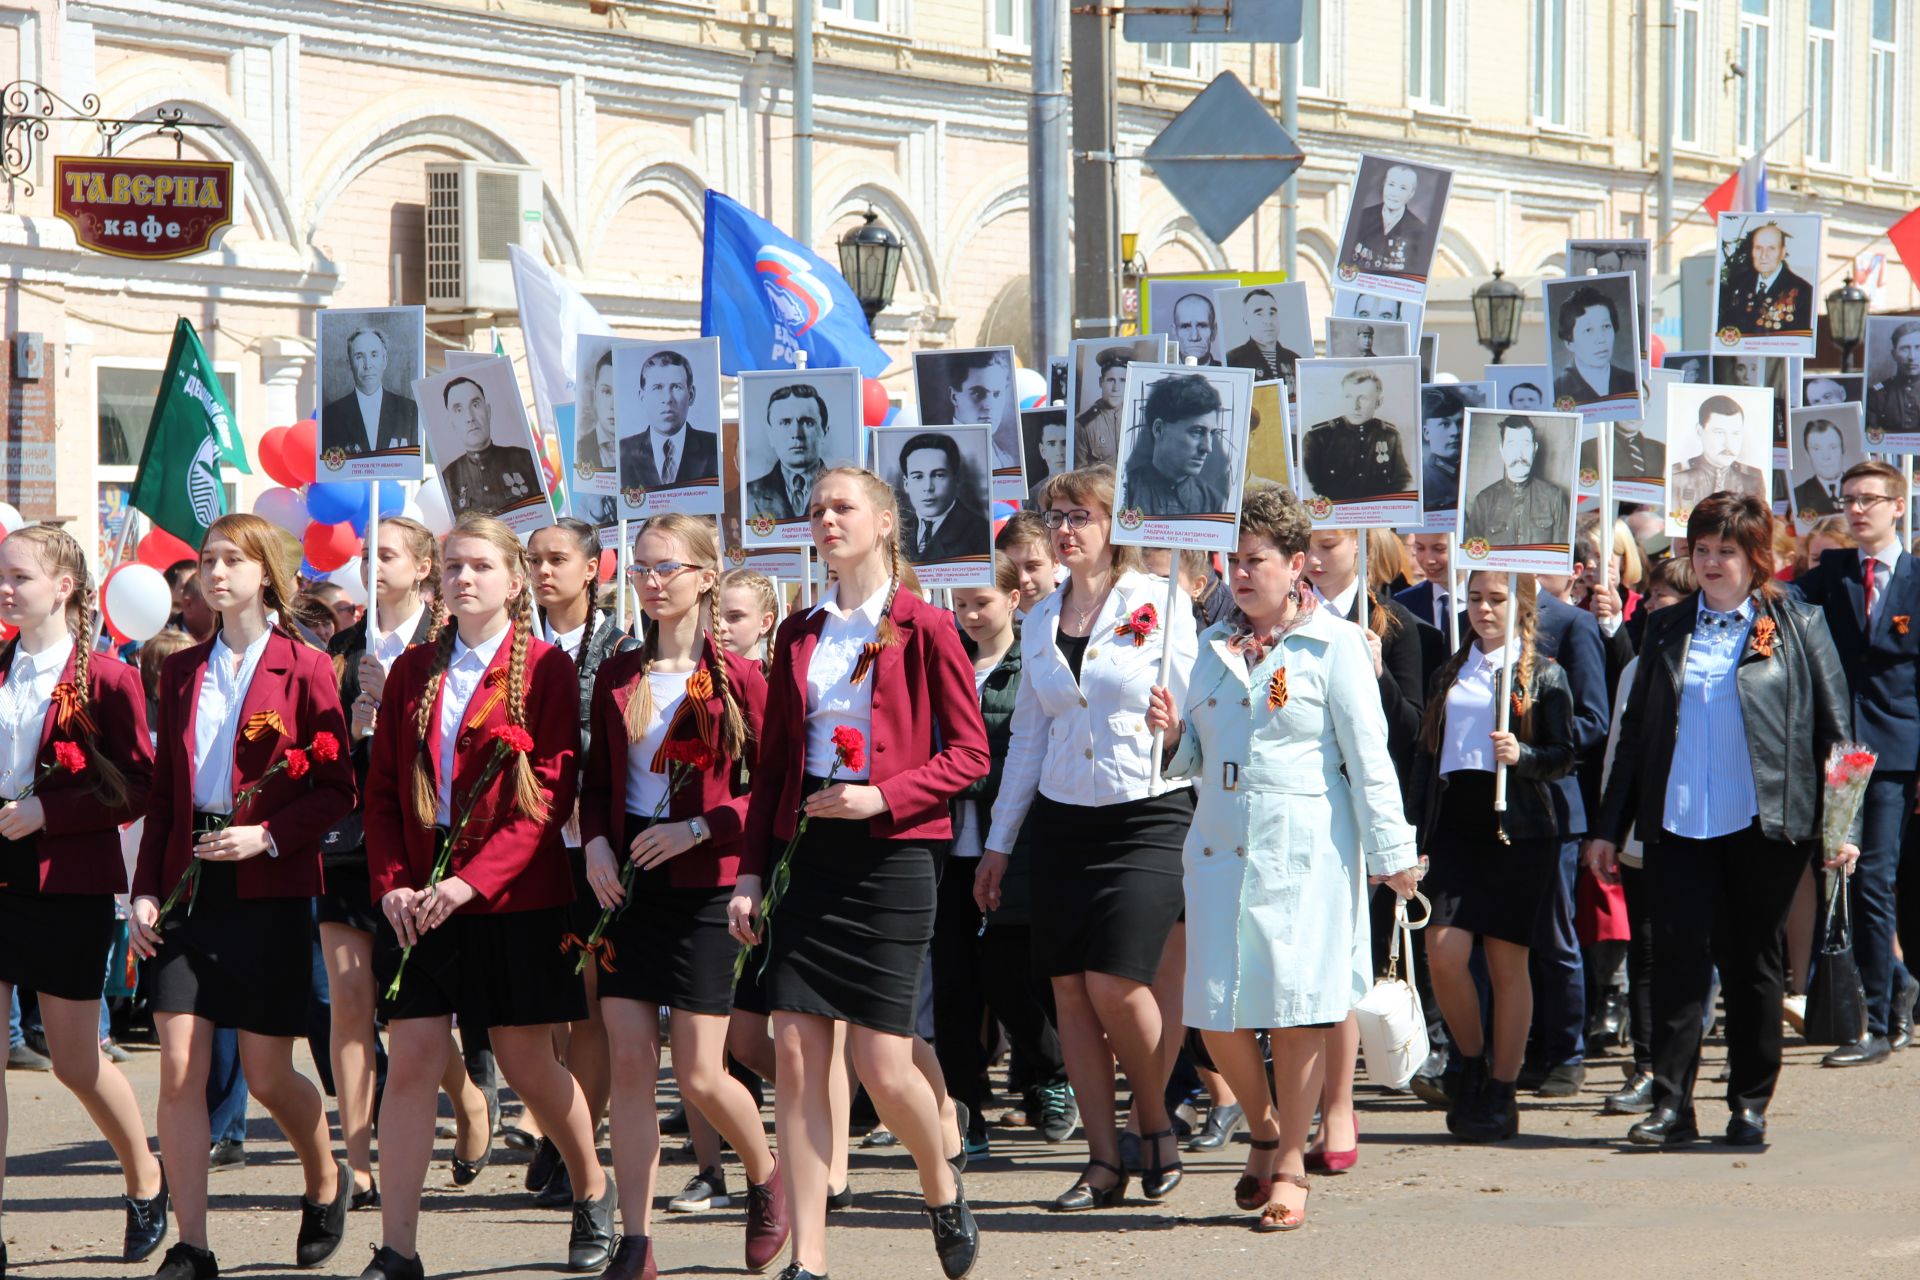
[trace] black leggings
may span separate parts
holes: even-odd
[[[1619,871],[1629,919],[1630,937],[1627,954],[1631,1045],[1635,1073],[1646,1073],[1652,1070],[1653,997],[1654,971],[1650,894],[1643,869],[1621,863]]]

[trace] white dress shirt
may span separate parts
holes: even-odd
[[[426,608],[424,603],[415,608],[413,613],[392,630],[380,632],[370,651],[385,672],[389,673],[393,662],[410,646],[413,636],[417,633]]]
[[[1344,589],[1332,598],[1315,588],[1322,601],[1331,606],[1335,617],[1341,620],[1350,620],[1355,616],[1353,611],[1359,588],[1358,576]]]
[[[692,672],[665,673],[649,672],[647,677],[651,699],[651,716],[641,740],[629,743],[627,750],[625,805],[626,811],[644,816],[653,814],[666,794],[670,779],[668,774],[652,771],[651,763],[665,739],[667,729],[686,696],[686,683]]]
[[[510,624],[472,649],[456,635],[454,650],[442,682],[438,723],[440,738],[438,753],[438,781],[435,820],[436,825],[450,826],[455,750],[461,726],[473,698],[482,686],[484,676],[502,644],[510,639],[512,628]]]
[[[66,634],[39,654],[31,654],[18,645],[4,686],[0,688],[0,798],[10,800],[18,797],[36,778],[41,735],[53,691],[75,647],[70,634]]]
[[[836,751],[831,737],[838,726],[852,726],[871,744],[872,727],[871,704],[875,674],[870,671],[857,686],[851,679],[866,644],[877,641],[878,624],[889,593],[886,585],[851,610],[842,610],[836,590],[812,610],[827,615],[807,671],[807,731],[804,769],[807,774],[823,778],[833,775],[840,781],[866,781],[870,776],[870,764],[857,771],[835,768]]]
[[[370,450],[376,451],[380,448],[379,429],[384,391],[384,387],[379,387],[371,395],[359,392],[356,387],[355,395]]]
[[[587,623],[563,633],[555,632],[550,624],[543,623],[544,636],[547,642],[560,649],[577,662],[580,648],[587,629]]]
[[[1469,770],[1493,772],[1496,766],[1490,735],[1496,728],[1494,690],[1504,659],[1504,647],[1485,654],[1475,647],[1463,664],[1447,697],[1446,714],[1440,761],[1441,774]]]
[[[237,734],[241,726],[242,710],[251,681],[273,631],[269,627],[240,654],[228,647],[223,630],[215,636],[197,698],[194,729],[192,799],[197,811],[230,815],[233,808],[233,769]]]

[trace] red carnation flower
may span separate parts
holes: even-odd
[[[863,735],[851,726],[842,725],[832,731],[832,742],[842,763],[849,771],[856,772],[863,770],[866,765],[866,744]]]
[[[305,776],[309,771],[311,766],[307,751],[299,748],[292,748],[287,751],[286,758],[286,770],[289,778],[297,780]]]
[[[533,749],[534,743],[530,733],[522,727],[510,725],[497,727],[493,732],[493,737],[512,751],[527,753]]]
[[[76,743],[68,741],[54,743],[54,753],[57,765],[72,774],[79,774],[86,769],[88,761],[84,750]]]
[[[1844,759],[1846,766],[1857,773],[1868,773],[1872,771],[1878,761],[1875,753],[1868,751],[1856,751],[1846,755]]]
[[[323,762],[333,762],[339,758],[339,741],[331,732],[320,732],[315,735],[311,748],[312,756]]]
[[[696,739],[670,740],[663,745],[662,753],[668,762],[681,764],[697,772],[704,772],[712,768],[717,762],[717,755],[707,744]]]

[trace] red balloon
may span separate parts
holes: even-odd
[[[256,447],[256,460],[264,473],[282,487],[296,488],[300,482],[287,470],[284,455],[284,447],[289,428],[283,426],[268,428],[262,435]]]
[[[183,560],[196,560],[198,555],[197,549],[158,526],[154,526],[143,537],[136,548],[135,557],[137,561],[162,571]]]
[[[1661,338],[1656,335],[1651,337],[1650,344],[1650,362],[1653,367],[1662,367],[1666,352],[1664,344]]]
[[[604,548],[600,555],[598,567],[598,582],[604,584],[613,581],[618,565],[618,552],[612,548]]]
[[[305,558],[318,571],[329,572],[346,564],[362,549],[362,541],[347,521],[336,524],[310,523],[302,539]]]
[[[289,487],[315,482],[316,473],[317,422],[313,419],[306,419],[289,427],[281,445],[281,458],[287,473],[294,478],[283,482]]]
[[[865,426],[874,427],[883,424],[890,407],[889,398],[885,387],[879,380],[866,377],[863,381],[863,414]]]

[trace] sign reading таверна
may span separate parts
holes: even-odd
[[[171,259],[206,251],[220,231],[232,222],[233,164],[224,162],[59,156],[55,158],[56,214],[74,229],[79,245],[108,255],[140,259]]]

